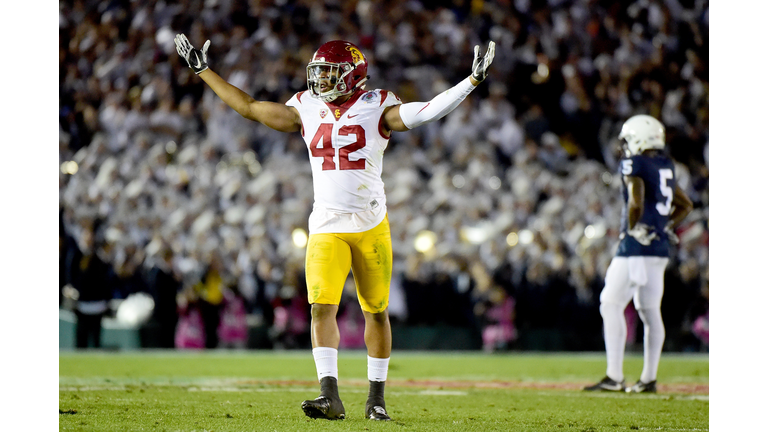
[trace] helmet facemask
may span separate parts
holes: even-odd
[[[356,88],[348,85],[349,75],[354,71],[354,67],[347,63],[333,63],[321,61],[312,61],[307,67],[307,83],[311,96],[320,99],[325,102],[331,102],[339,97],[352,93]],[[330,88],[325,91],[321,91],[321,80],[328,80]],[[358,85],[362,84],[362,80]]]
[[[333,101],[342,96],[350,95],[359,89],[364,89],[367,78],[367,71],[368,65],[364,55],[355,45],[349,42],[340,40],[328,41],[320,46],[313,56],[307,67],[307,85],[311,96],[327,103]],[[320,88],[326,83],[325,90]]]

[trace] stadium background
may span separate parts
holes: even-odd
[[[458,109],[443,120],[391,138],[384,171],[395,256],[391,307],[395,348],[446,348],[500,350],[602,350],[598,295],[616,242],[620,208],[616,136],[624,118],[646,112],[663,120],[681,184],[696,207],[679,231],[681,241],[670,262],[662,311],[667,329],[666,351],[708,351],[708,187],[708,1],[623,2],[599,1],[309,2],[207,1],[174,2],[60,1],[59,34],[60,348],[73,345],[60,331],[71,327],[76,294],[71,288],[72,258],[92,230],[98,255],[106,262],[98,293],[115,307],[134,293],[147,292],[157,306],[132,345],[163,346],[167,341],[156,336],[172,330],[194,303],[215,311],[238,296],[245,303],[250,331],[246,339],[222,336],[222,345],[296,348],[308,346],[308,307],[304,295],[302,238],[312,201],[307,152],[298,134],[281,134],[242,119],[214,96],[175,53],[172,36],[183,31],[197,47],[210,38],[209,63],[221,76],[259,99],[282,102],[306,87],[305,65],[321,41],[346,38],[360,46],[369,60],[370,88],[392,89],[405,101],[426,100],[469,74],[473,45],[495,40],[498,50],[488,79]],[[362,317],[352,292],[344,297],[341,315],[342,347],[361,347]],[[197,284],[210,268],[219,269],[221,294],[205,292]],[[637,318],[630,305],[630,346],[637,346]],[[172,264],[174,278],[158,283],[165,259]],[[103,322],[107,328],[122,329],[116,311]],[[131,346],[119,337],[111,342]]]

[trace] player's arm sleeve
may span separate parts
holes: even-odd
[[[399,109],[399,113],[404,125],[409,129],[412,129],[426,123],[440,119],[456,108],[471,92],[475,87],[470,81],[469,77],[455,86],[439,94],[428,102],[414,102],[403,104]]]

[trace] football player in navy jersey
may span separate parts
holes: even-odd
[[[676,182],[673,162],[665,152],[665,128],[659,121],[649,115],[637,115],[630,118],[623,124],[619,137],[623,142],[626,157],[621,162],[623,207],[621,219],[620,242],[617,251],[608,268],[600,298],[600,310],[603,320],[607,362],[606,376],[599,382],[584,389],[590,391],[656,392],[657,372],[665,335],[660,309],[663,292],[664,271],[669,260],[670,244],[678,241],[673,229],[692,211],[692,203]],[[634,300],[634,305],[644,325],[644,365],[639,381],[630,387],[626,387],[623,371],[623,361],[627,332],[624,311],[630,300]]]

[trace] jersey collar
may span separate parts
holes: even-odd
[[[355,103],[365,92],[364,90],[358,89],[349,99],[340,105],[337,105],[330,102],[325,103],[331,112],[333,116],[333,118],[337,121],[345,114],[348,109],[352,107]]]

